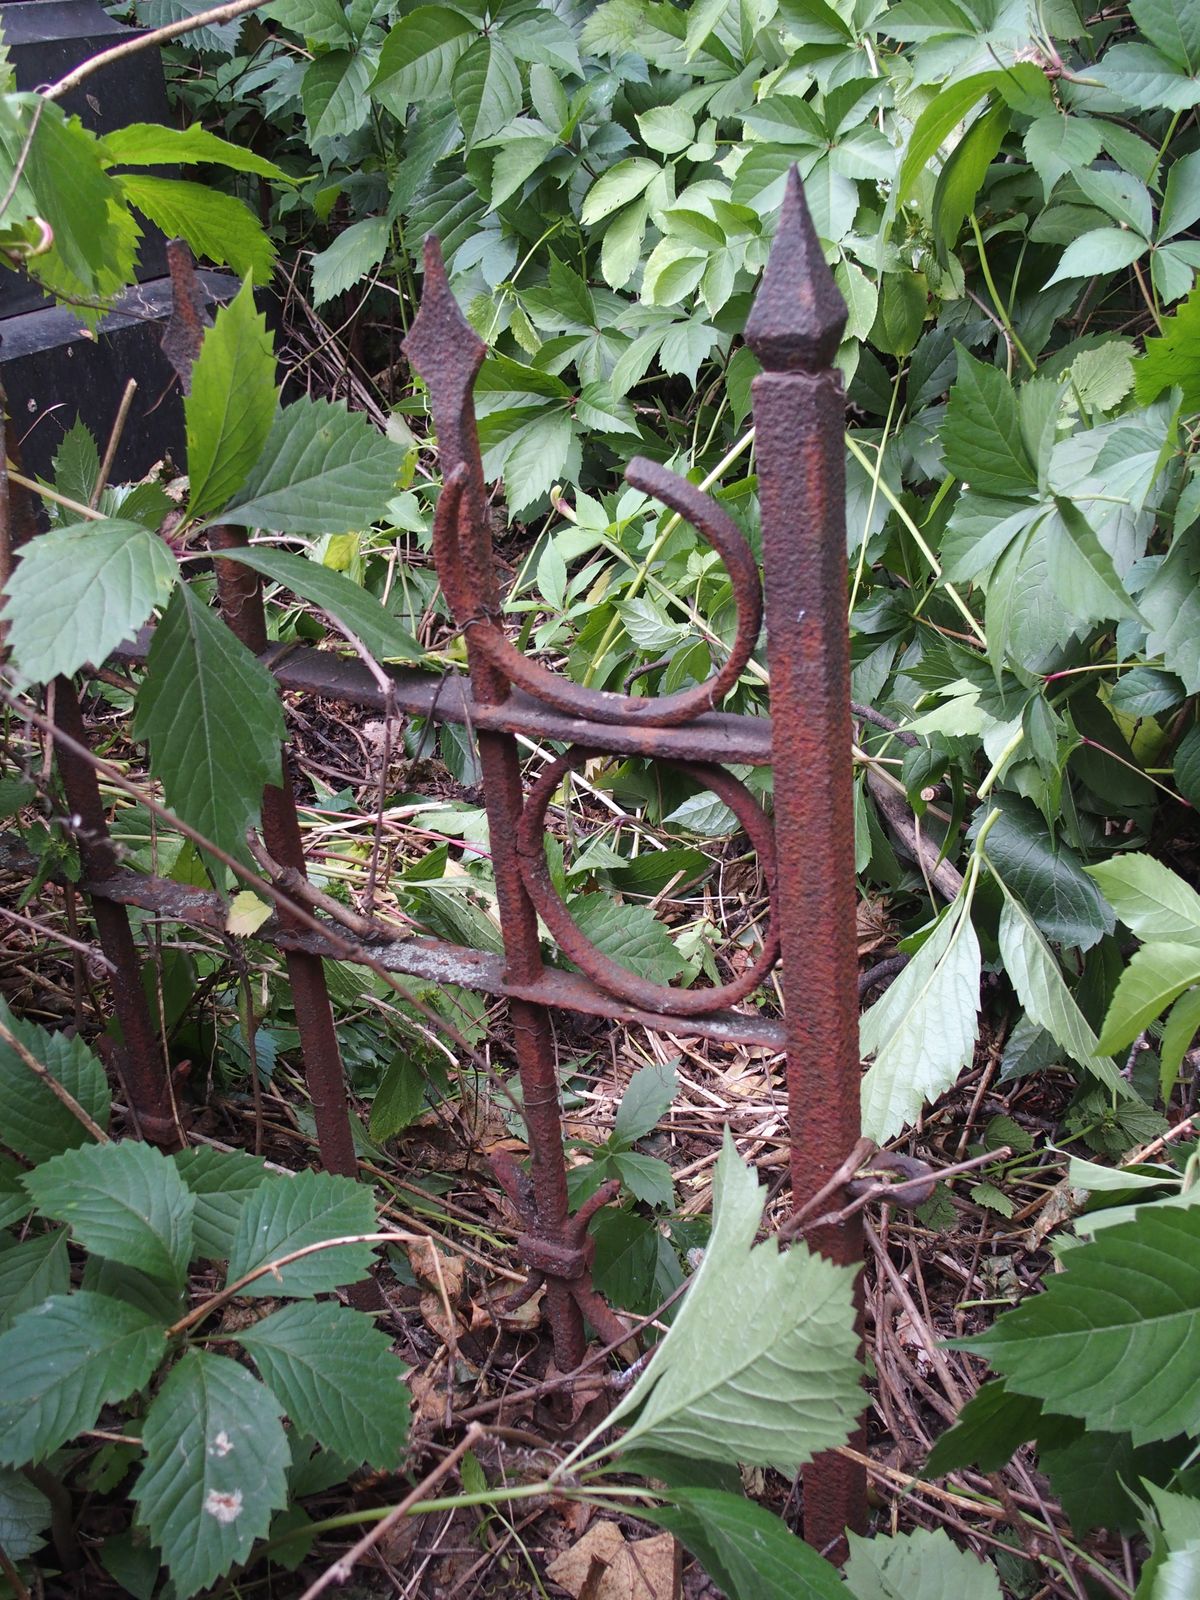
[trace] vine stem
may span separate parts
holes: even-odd
[[[186,1333],[227,1302],[241,1293],[248,1285],[269,1273],[277,1275],[285,1267],[297,1261],[325,1250],[357,1244],[372,1243],[418,1243],[423,1236],[400,1230],[386,1231],[349,1235],[318,1241],[282,1255],[252,1270],[204,1301],[166,1329],[164,1337],[171,1338]]]
[[[123,41],[84,62],[42,91],[43,100],[57,100],[103,68],[140,51],[160,45],[197,28],[218,25],[238,18],[260,8],[266,0],[231,0],[224,4]]]

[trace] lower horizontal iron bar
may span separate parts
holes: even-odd
[[[482,992],[641,1025],[680,1036],[707,1038],[719,1043],[756,1045],[782,1052],[786,1035],[781,1022],[731,1010],[682,1017],[655,1014],[629,1006],[604,992],[583,975],[545,967],[535,985],[513,985],[504,980],[504,957],[417,936],[384,942],[364,942],[340,927],[329,940],[308,930],[288,929],[274,916],[255,931],[254,938],[284,950],[298,950],[331,960],[373,962],[386,970],[440,984],[458,984]],[[122,871],[107,879],[81,885],[91,895],[145,910],[185,925],[225,933],[229,905],[218,893],[139,873]]]
[[[626,755],[756,766],[771,764],[771,719],[709,711],[678,727],[656,727],[632,718],[626,723],[598,723],[553,709],[515,687],[501,705],[480,705],[474,701],[468,679],[462,674],[442,675],[395,667],[385,669],[393,682],[393,706],[404,714]],[[339,657],[327,651],[301,646],[284,646],[262,657],[281,687],[383,712],[386,699],[376,679],[360,660]],[[144,628],[134,640],[120,646],[111,658],[128,664],[144,663],[154,631]]]

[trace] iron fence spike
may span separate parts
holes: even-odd
[[[446,384],[451,404],[463,405],[487,352],[486,345],[465,318],[451,290],[439,238],[431,234],[424,241],[424,280],[419,308],[403,344],[403,349],[411,364],[426,381],[432,391],[440,383]]]
[[[847,308],[830,271],[807,204],[797,165],[793,165],[788,174],[785,196],[776,233],[757,295],[745,328],[746,341],[766,370],[816,372],[832,364],[847,321]]]

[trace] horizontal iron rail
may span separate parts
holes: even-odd
[[[707,712],[681,726],[667,727],[598,722],[557,711],[515,687],[503,703],[483,706],[474,698],[468,677],[459,674],[441,675],[405,668],[384,668],[392,682],[393,708],[407,715],[630,756],[765,767],[771,763],[772,724],[769,717]],[[387,706],[379,682],[360,660],[339,657],[326,650],[288,645],[273,647],[261,657],[281,687],[383,712]],[[144,664],[154,632],[148,627],[116,650],[110,659],[132,665]]]

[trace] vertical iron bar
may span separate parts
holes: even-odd
[[[142,978],[142,969],[125,906],[95,895],[90,902],[101,948],[112,965],[111,984],[114,1007],[123,1037],[122,1076],[136,1125],[145,1140],[167,1148],[179,1148],[181,1135],[161,1046],[152,1021]],[[75,830],[85,880],[100,882],[117,871],[118,857],[110,836],[96,772],[86,760],[61,746],[55,753],[69,807],[78,820]],[[73,740],[86,747],[88,739],[73,681],[60,675],[54,683],[54,722]]]
[[[490,515],[470,394],[486,348],[464,321],[452,296],[436,241],[427,241],[422,305],[405,342],[406,354],[428,383],[440,457],[447,470],[460,465],[465,470],[461,530],[467,582],[480,615],[497,616],[500,608],[490,536]],[[477,736],[508,982],[526,987],[537,983],[542,967],[536,914],[525,889],[516,848],[523,793],[517,744],[510,734],[480,731]],[[556,1245],[569,1243],[567,1190],[553,1034],[547,1009],[530,1001],[512,1000],[509,1005],[531,1160],[531,1175],[539,1234]],[[581,1310],[565,1281],[546,1274],[546,1312],[553,1339],[556,1364],[561,1372],[575,1369],[587,1350]],[[469,623],[466,638],[474,699],[481,705],[503,704],[510,692],[508,680],[473,648]]]
[[[808,212],[798,173],[793,167],[774,244],[746,330],[747,341],[765,368],[752,384],[762,522],[782,954],[793,1197],[797,1207],[830,1178],[860,1136],[860,1068],[857,1035],[854,852],[844,482],[844,399],[841,378],[831,367],[847,317]],[[830,1455],[818,1458],[804,1472],[804,1533],[809,1542],[822,1550],[841,1541],[845,1527],[862,1530],[865,1516],[865,1474],[857,1464]],[[809,1235],[811,1245],[840,1264],[859,1266],[864,1245],[858,1217]]]
[[[358,1168],[347,1104],[342,1059],[321,958],[298,951],[286,951],[285,956],[322,1163],[329,1172],[357,1179]],[[215,560],[221,614],[234,634],[254,655],[261,655],[268,643],[260,576],[241,562]],[[294,796],[285,779],[285,787],[267,786],[264,791],[262,814],[264,843],[275,862],[307,876]],[[225,526],[212,528],[209,540],[214,551],[242,547],[249,542],[241,530]],[[300,927],[281,906],[279,917],[284,926]]]

